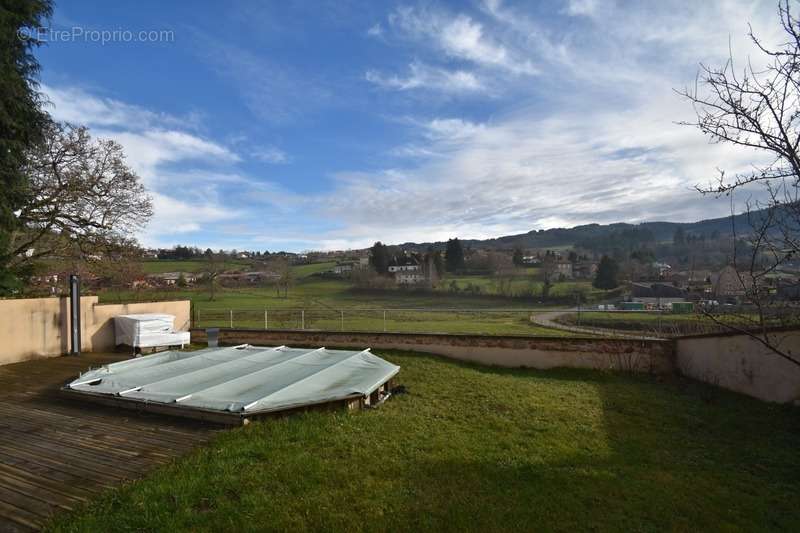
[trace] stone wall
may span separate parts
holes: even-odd
[[[669,373],[675,370],[671,342],[655,340],[502,336],[390,333],[335,332],[268,330],[222,329],[220,333],[220,342],[227,344],[234,344],[306,346],[345,347],[410,350],[436,354],[459,360],[506,367],[526,367],[542,369],[561,367],[611,369],[656,373]],[[193,342],[206,342],[205,329],[194,329],[192,333]]]

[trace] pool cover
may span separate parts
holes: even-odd
[[[64,387],[68,391],[95,396],[104,396],[133,402],[228,413],[242,416],[273,412],[369,396],[392,378],[401,368],[374,355],[367,350],[357,351],[279,347],[259,347],[244,345],[235,347],[209,348],[191,352],[169,351],[110,364],[87,372]]]

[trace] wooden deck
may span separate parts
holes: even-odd
[[[105,407],[63,397],[57,390],[81,371],[126,358],[119,355],[86,354],[78,357],[61,357],[0,366],[0,531],[29,531],[39,529],[55,511],[72,508],[104,490],[140,476],[149,470],[209,440],[219,427],[196,422]]]

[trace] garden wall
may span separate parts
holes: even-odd
[[[69,309],[70,298],[57,298],[14,299],[0,300],[0,365],[41,357],[51,357],[68,353],[70,346],[69,330],[70,326]],[[115,348],[113,317],[122,314],[149,313],[164,313],[176,315],[175,329],[188,330],[190,318],[190,301],[179,301],[100,305],[96,296],[81,297],[81,341],[83,351],[109,351]]]
[[[800,367],[778,356],[756,340],[746,335],[729,333],[694,336],[679,338],[675,341],[676,362],[681,373],[690,377],[767,401],[785,403],[800,403]],[[788,330],[771,332],[781,349],[790,353],[796,358],[800,358],[800,330]]]
[[[408,350],[432,353],[459,360],[508,367],[526,367],[542,369],[562,367],[628,370],[655,373],[669,373],[675,370],[672,347],[670,341],[590,338],[568,338],[434,334],[339,332],[268,330],[224,329],[220,331],[220,341],[225,344],[282,345],[297,346],[354,347]],[[196,329],[192,331],[193,341],[202,342],[206,340],[205,329]]]

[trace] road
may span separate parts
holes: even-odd
[[[636,339],[659,340],[659,337],[646,336],[620,332],[619,330],[572,325],[568,325],[558,322],[557,319],[562,316],[577,313],[578,308],[571,309],[536,313],[531,316],[531,321],[537,325],[549,328],[558,329],[583,334],[607,336],[622,338]]]

